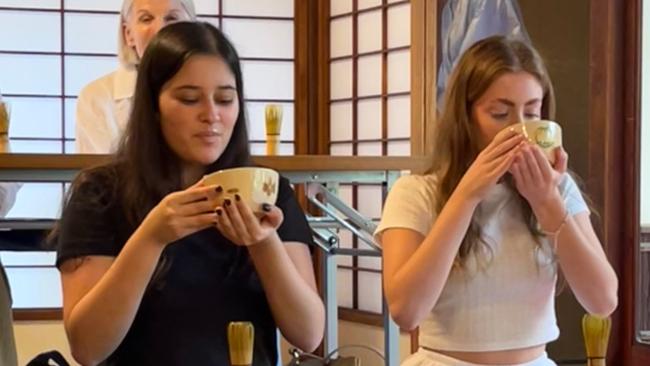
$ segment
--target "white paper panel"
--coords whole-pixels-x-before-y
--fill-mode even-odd
[[[248,99],[294,99],[294,62],[251,61],[244,61],[242,65],[245,89],[245,97]]]
[[[333,100],[344,98],[352,98],[352,83],[353,79],[352,70],[352,60],[343,60],[341,61],[332,62],[330,66],[330,99]]]
[[[399,2],[404,0],[389,0],[387,1],[390,5],[390,3],[394,3]]]
[[[337,15],[347,13],[351,13],[352,9],[353,0],[329,0],[330,2],[330,15]]]
[[[23,51],[59,52],[61,44],[60,37],[60,14],[52,12],[38,12],[6,11],[2,10],[0,16],[0,50]]]
[[[24,183],[18,192],[14,206],[7,215],[7,218],[58,218],[62,199],[62,185],[58,183]]]
[[[7,268],[6,270],[11,289],[14,309],[29,308],[58,308],[62,306],[62,294],[59,273],[55,267],[49,268]]]
[[[74,141],[66,141],[65,143],[64,141],[65,150],[65,154],[75,154],[77,153],[77,149]]]
[[[62,153],[62,143],[58,141],[50,141],[28,140],[11,140],[11,149],[13,153],[32,153],[53,154],[57,154]]]
[[[100,53],[117,54],[117,32],[119,21],[119,16],[115,14],[97,14],[67,13],[65,16],[65,44],[66,52],[93,53]]]
[[[223,29],[235,46],[240,56],[245,57],[284,58],[294,58],[294,21],[276,20],[236,19],[224,19],[223,24]]]
[[[337,299],[338,305],[343,307],[352,308],[353,303],[352,294],[353,288],[352,279],[353,279],[351,270],[343,269],[337,269]]]
[[[352,156],[352,145],[350,144],[335,144],[330,147],[330,155],[335,156]]]
[[[388,8],[388,26],[387,43],[389,48],[411,45],[411,26],[410,22],[411,14],[410,4],[405,4]]]
[[[382,76],[381,66],[382,64],[382,60],[380,55],[373,55],[369,56],[361,57],[358,60],[358,96],[377,95],[381,94]]]
[[[122,0],[64,0],[64,7],[69,10],[89,10],[112,11],[120,11],[122,4]]]
[[[359,143],[358,146],[358,154],[356,155],[363,156],[381,156],[382,152],[381,143],[377,142],[374,142],[370,143]]]
[[[275,17],[294,17],[294,0],[223,0],[223,11],[224,15],[272,16]]]
[[[402,96],[390,97],[387,102],[388,126],[388,138],[405,137],[410,137],[411,133],[410,131],[411,127],[411,113],[410,96]]]
[[[380,218],[382,209],[382,187],[378,185],[377,186],[363,185],[358,187],[358,206],[357,210],[363,215],[372,219]]]
[[[358,100],[357,114],[358,138],[361,139],[378,139],[382,137],[382,121],[381,98],[373,98],[375,99]]]
[[[382,268],[382,261],[381,257],[360,256],[358,259],[358,265],[363,268],[367,268],[381,270]]]
[[[381,313],[382,309],[382,287],[381,276],[379,273],[359,272],[358,276],[359,286],[358,284],[359,309],[377,313]]]
[[[359,10],[373,7],[379,6],[382,4],[382,0],[358,0],[358,8]]]
[[[85,56],[65,56],[65,95],[77,96],[83,87],[90,82],[111,72],[117,69],[119,63],[117,57]]]
[[[382,46],[382,14],[381,10],[376,10],[364,13],[361,13],[358,17],[358,52],[363,53],[373,51],[381,50]]]
[[[388,143],[387,150],[389,156],[411,156],[411,150],[410,141],[392,141]]]
[[[43,9],[60,9],[60,0],[0,0],[0,7],[26,8],[30,8],[32,9],[36,8]],[[78,0],[83,1],[85,0]]]
[[[266,143],[250,143],[250,150],[252,155],[266,156]],[[278,155],[283,156],[287,156],[294,155],[294,143],[281,143],[278,151]]]
[[[206,22],[211,24],[212,25],[216,28],[220,28],[219,22],[218,18],[210,17],[198,17],[197,19],[202,22]],[[226,36],[230,37],[229,35]]]
[[[67,138],[75,138],[76,114],[76,108],[77,98],[65,98],[65,125],[64,136]]]
[[[388,93],[405,92],[410,91],[410,50],[396,51],[388,54]]]
[[[248,126],[249,138],[252,140],[266,140],[265,114],[265,110],[267,103],[257,103],[247,102],[248,116]],[[294,107],[293,103],[282,103],[283,113],[281,131],[280,140],[294,140]]]
[[[219,11],[219,0],[193,0],[197,14],[208,15],[218,15]]]
[[[339,102],[330,104],[330,141],[347,141],[352,140],[353,127],[352,116],[352,102]]]
[[[352,54],[353,35],[352,28],[352,16],[347,16],[342,18],[338,18],[330,22],[330,57],[333,58],[343,56],[348,56]]]
[[[0,83],[2,94],[60,94],[61,90],[61,79],[60,70],[61,59],[59,56],[39,55],[11,55],[5,54],[0,56]]]
[[[352,248],[352,233],[348,230],[339,230],[338,234],[340,241],[339,247],[344,248]],[[352,266],[353,262],[352,257],[353,256],[342,255],[336,256],[338,265],[343,265]]]
[[[8,251],[4,251],[0,253],[1,262],[5,266],[43,266],[54,265],[56,260],[56,252],[48,252],[26,251],[22,252]]]
[[[10,129],[10,137],[60,138],[62,134],[61,113],[61,103],[60,99],[50,98],[7,98],[11,106]]]

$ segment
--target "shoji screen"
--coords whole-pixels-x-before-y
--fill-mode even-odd
[[[331,155],[362,156],[381,156],[410,155],[411,98],[410,73],[410,39],[411,35],[410,18],[410,1],[366,0],[331,0],[330,5],[330,149]],[[339,292],[340,306],[372,312],[381,312],[381,262],[379,258],[359,258],[339,257]],[[381,212],[381,205],[385,194],[381,186],[368,185],[342,186],[341,194],[346,201],[369,218],[379,219]],[[341,237],[344,246],[361,247],[365,245],[344,232]]]
[[[75,108],[77,95],[85,84],[117,68],[117,34],[121,0],[0,0],[0,93],[10,102],[12,111],[10,135],[13,152],[22,153],[74,153]],[[294,147],[294,0],[194,0],[200,20],[207,21],[222,29],[234,43],[242,59],[251,145],[254,154],[265,154],[264,106],[269,103],[283,104],[284,115],[281,136],[280,154],[293,154]],[[58,307],[60,303],[57,272],[52,267],[53,257],[45,255],[2,253],[3,263],[7,266],[14,293],[15,308]],[[60,183],[25,183],[19,192],[17,202],[9,213],[8,218],[41,218],[50,219],[58,217],[65,186]],[[43,292],[40,284],[53,293]]]

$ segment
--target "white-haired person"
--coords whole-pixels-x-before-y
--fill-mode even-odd
[[[89,83],[81,91],[77,102],[76,121],[76,147],[78,153],[87,153],[104,154],[113,152],[129,117],[135,85],[138,64],[151,38],[165,25],[180,21],[194,20],[196,16],[193,0],[123,0],[118,30],[118,56],[120,64],[116,70]]]

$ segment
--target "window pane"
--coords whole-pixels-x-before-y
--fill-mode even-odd
[[[360,57],[358,60],[358,96],[375,95],[379,95],[381,92],[382,78],[382,71],[381,67],[382,63],[382,59],[380,55],[374,55],[370,56]]]
[[[411,113],[410,96],[397,96],[388,98],[387,106],[388,120],[388,138],[410,137],[411,121],[410,111]]]
[[[194,0],[195,9],[198,14],[213,15],[217,15],[219,12],[219,0]]]
[[[115,11],[120,12],[122,4],[122,0],[65,0],[65,8],[69,10],[88,10],[111,11]]]
[[[60,138],[62,134],[61,111],[61,101],[57,98],[24,98],[7,98],[11,106],[11,114],[10,137],[15,138],[35,137],[40,138]]]
[[[62,294],[59,273],[55,267],[49,268],[6,268],[7,275],[11,289],[14,309],[29,308],[60,308],[62,305]]]
[[[352,54],[352,45],[353,41],[352,26],[352,17],[349,16],[337,19],[330,22],[330,57],[334,58],[342,56],[348,56]]]
[[[382,210],[382,187],[378,185],[362,185],[358,187],[358,205],[357,210],[363,215],[368,218],[375,219],[380,218]]]
[[[60,9],[60,0],[0,0],[0,7],[25,8],[54,9]],[[81,1],[87,1],[85,0],[78,0]]]
[[[410,4],[406,4],[388,8],[388,40],[387,38],[388,47],[391,48],[410,45],[411,41],[410,10]]]
[[[294,143],[281,143],[279,146],[277,155],[283,156],[287,156],[294,155]],[[250,147],[252,156],[253,155],[263,156],[267,155],[266,144],[264,143],[251,143]]]
[[[285,17],[294,17],[294,0],[223,0],[223,9],[224,15],[249,15],[262,16]]]
[[[352,308],[353,302],[352,290],[353,290],[352,284],[353,282],[352,271],[348,269],[337,269],[337,301],[339,306],[343,307]]]
[[[282,58],[294,58],[294,21],[274,20],[240,19],[224,19],[223,24],[223,30],[235,45],[241,57]]]
[[[248,61],[244,61],[242,65],[244,77],[245,91],[245,97],[248,99],[284,99],[293,100],[294,96],[294,66],[293,62]]]
[[[358,139],[380,139],[382,136],[382,106],[380,98],[373,98],[375,99],[362,100],[358,101],[357,112],[357,117]]]
[[[63,146],[62,142],[58,141],[27,140],[15,140],[11,139],[11,151],[14,153],[29,153],[52,154],[59,154],[63,152]]]
[[[91,53],[100,53],[117,54],[117,44],[119,16],[110,14],[91,14],[69,13],[65,15],[65,44],[66,52]],[[92,38],[87,35],[92,33]]]
[[[1,89],[3,94],[51,94],[58,95],[61,91],[61,56],[37,55],[16,55],[2,54],[0,57],[0,81]]]
[[[335,156],[351,156],[353,155],[352,144],[346,143],[348,144],[335,144],[331,145],[330,150],[330,155]]]
[[[53,219],[59,217],[59,213],[62,200],[62,185],[59,183],[24,183],[17,194],[15,203],[11,210],[7,214],[6,218],[21,218]]]
[[[357,155],[362,156],[382,156],[382,147],[381,143],[377,142],[371,142],[369,143],[359,143],[358,146]]]
[[[352,140],[352,124],[352,102],[338,102],[336,103],[332,103],[330,107],[330,141],[348,141]]]
[[[358,8],[359,10],[373,7],[379,6],[382,4],[382,0],[358,0]]]
[[[361,53],[380,50],[382,47],[382,10],[376,10],[369,12],[360,14],[358,17],[358,52]]]
[[[65,87],[66,95],[77,96],[83,87],[90,82],[115,70],[119,64],[116,57],[104,57],[100,56],[94,57],[90,56],[66,56],[65,61]]]
[[[8,11],[2,10],[0,14],[0,49],[4,50],[23,51],[59,52],[61,44],[60,37],[60,14],[53,12],[40,12]]]
[[[76,106],[77,98],[65,98],[65,125],[64,136],[67,138],[75,138],[76,112]]]
[[[330,66],[330,98],[333,100],[344,98],[352,98],[352,83],[353,79],[352,70],[352,61],[348,60],[332,62]]]
[[[330,14],[333,15],[337,15],[346,13],[350,13],[352,10],[352,0],[330,0]]]
[[[411,154],[410,145],[410,141],[389,141],[388,143],[387,152],[389,156],[410,156]]]
[[[359,284],[358,291],[359,310],[363,310],[378,313],[382,313],[382,294],[381,275],[378,273],[360,271],[358,275]]]
[[[410,82],[411,78],[410,69],[410,50],[405,50],[401,51],[391,52],[388,56],[388,93],[405,92],[410,91]]]

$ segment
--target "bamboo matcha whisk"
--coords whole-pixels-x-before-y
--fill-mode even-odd
[[[277,155],[282,122],[283,112],[282,106],[277,104],[268,104],[265,109],[265,124],[267,141],[266,144],[267,151],[267,155]]]
[[[611,326],[611,318],[602,318],[589,314],[584,314],[582,321],[583,334],[588,362],[588,366],[606,366],[606,355]]]
[[[252,365],[253,357],[254,335],[254,328],[251,322],[231,322],[228,326],[228,338],[230,361],[231,366],[248,366]]]

